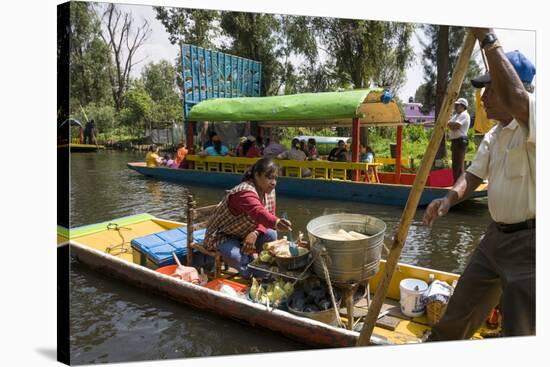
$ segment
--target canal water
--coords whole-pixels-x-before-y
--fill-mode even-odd
[[[183,358],[250,353],[305,350],[310,348],[279,335],[222,318],[168,300],[104,276],[72,260],[71,265],[71,360],[73,364],[79,364]],[[191,191],[199,206],[217,203],[223,197],[223,190],[157,181],[126,168],[126,162],[143,161],[144,153],[105,150],[95,153],[71,153],[71,187],[70,200],[71,228],[144,212],[166,219],[184,221],[185,195]],[[446,216],[438,220],[432,229],[421,225],[423,210],[419,210],[411,226],[409,235],[400,262],[451,272],[461,272],[490,220],[485,198],[460,204]],[[390,230],[398,224],[402,208],[361,203],[279,197],[277,201],[278,215],[286,211],[295,229],[304,231],[308,221],[320,215],[342,212],[368,214],[384,220]]]

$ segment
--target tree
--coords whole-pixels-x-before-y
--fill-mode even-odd
[[[151,121],[151,114],[153,107],[153,102],[150,96],[145,91],[143,88],[137,87],[131,89],[126,93],[124,107],[120,112],[119,118],[121,123],[131,128],[135,132],[139,131],[140,127],[145,128]]]
[[[141,25],[134,27],[134,20],[130,13],[123,12],[114,4],[107,4],[107,7],[103,14],[102,19],[105,31],[101,33],[102,38],[110,47],[114,60],[114,67],[109,68],[109,75],[115,108],[117,112],[123,108],[126,94],[129,88],[131,71],[134,66],[142,60],[134,61],[134,57],[138,49],[143,45],[150,35],[151,32],[148,21],[144,21]]]
[[[93,9],[91,3],[75,2],[70,4],[70,58],[70,93],[71,115],[79,112],[81,107],[93,103],[108,103],[112,102],[110,91],[110,87],[108,71],[111,64],[109,48],[101,38],[100,33],[100,21]]]
[[[176,73],[175,68],[166,60],[162,60],[157,63],[150,63],[144,67],[142,74],[142,78],[145,91],[149,94],[153,101],[160,102],[166,99],[176,100],[177,103],[178,98],[175,81]]]
[[[404,72],[413,60],[414,54],[409,43],[413,28],[411,24],[336,18],[314,18],[313,23],[320,42],[320,47],[326,51],[329,58],[333,60],[335,70],[342,85],[350,84],[355,88],[366,88],[373,84],[390,87],[395,91],[404,80]]]
[[[161,21],[169,35],[169,39],[172,44],[184,43],[207,48],[214,48],[215,46],[212,40],[219,34],[219,28],[217,25],[220,15],[219,11],[196,9],[174,8],[166,7],[156,6],[152,8],[156,11],[156,19]]]
[[[463,27],[454,27],[434,25],[424,25],[422,28],[426,37],[425,41],[420,38],[420,42],[423,48],[423,55],[422,62],[424,69],[424,73],[425,87],[423,88],[424,96],[423,98],[424,108],[428,110],[435,109],[435,116],[438,117],[445,93],[453,71],[459,56],[459,52],[461,48],[465,35],[465,31]],[[468,100],[473,107],[473,89],[467,81],[470,76],[477,75],[480,69],[476,61],[472,59],[469,64],[469,68],[460,95],[468,99]],[[440,159],[446,156],[445,137],[443,139],[435,159]]]
[[[143,88],[153,101],[150,117],[153,122],[174,122],[181,119],[181,105],[179,97],[176,91],[176,72],[174,67],[167,60],[162,60],[157,63],[150,63],[143,69],[141,82]]]

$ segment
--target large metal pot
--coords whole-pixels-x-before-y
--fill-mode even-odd
[[[308,223],[307,228],[312,253],[314,257],[314,271],[321,279],[325,278],[320,256],[325,250],[327,255],[325,260],[332,283],[353,283],[367,280],[376,274],[379,268],[379,263],[383,246],[384,235],[387,225],[380,219],[367,215],[342,213],[322,216],[314,219]],[[340,229],[357,232],[367,235],[368,239],[362,239],[342,241],[324,238],[327,234],[336,232]]]

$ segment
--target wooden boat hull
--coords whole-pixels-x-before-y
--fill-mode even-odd
[[[303,198],[317,198],[368,203],[397,206],[405,206],[411,189],[410,185],[385,184],[381,183],[368,183],[332,180],[310,179],[279,176],[277,188],[277,193],[282,195],[295,196]],[[238,184],[242,178],[242,174],[179,169],[171,169],[163,167],[146,167],[144,163],[127,163],[128,167],[148,177],[184,184],[212,186],[228,189]],[[426,187],[419,202],[419,206],[426,206],[434,199],[444,196],[449,188],[433,187]],[[471,198],[484,197],[488,194],[486,190],[474,192]]]
[[[144,267],[128,262],[78,243],[70,241],[70,254],[81,262],[102,273],[171,299],[177,302],[195,307],[204,311],[208,311],[220,316],[246,322],[252,326],[266,328],[308,345],[320,347],[350,347],[356,344],[359,333],[337,328],[312,320],[306,319],[275,309],[268,309],[264,306],[244,300],[234,298],[210,289],[177,280]],[[382,342],[375,337],[373,341]]]
[[[58,149],[64,149],[69,148],[71,152],[93,152],[106,148],[102,145],[86,144],[79,144],[69,143],[71,144],[58,145]]]
[[[131,240],[146,235],[182,226],[182,223],[156,218],[148,214],[140,214],[68,230],[58,226],[58,263],[66,262],[69,254],[83,264],[104,274],[181,303],[224,317],[247,323],[255,327],[261,327],[281,334],[291,339],[316,347],[346,347],[355,346],[359,336],[358,332],[332,326],[307,318],[300,317],[277,309],[268,309],[264,306],[242,299],[234,298],[214,290],[181,281],[134,263],[133,250],[129,245]],[[424,316],[410,320],[401,320],[397,329],[389,330],[376,326],[370,341],[374,345],[387,345],[417,343],[424,332],[429,329]],[[430,277],[450,283],[458,278],[458,275],[404,264],[398,264],[398,269],[392,278],[387,292],[387,301],[396,303],[400,296],[399,283],[404,278],[415,278],[427,281]],[[379,272],[369,281],[372,292],[376,289],[384,270],[385,261],[381,260]],[[113,244],[120,243],[122,234],[128,247],[126,251],[115,253],[109,249]],[[114,224],[124,229],[123,233],[113,229]],[[473,338],[482,338],[478,332]],[[65,276],[68,282],[68,272]]]

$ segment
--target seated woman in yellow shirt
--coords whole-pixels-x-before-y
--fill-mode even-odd
[[[146,161],[146,166],[149,167],[155,167],[160,166],[160,165],[162,161],[159,155],[158,156],[159,148],[159,147],[154,144],[152,145],[151,145],[145,159]]]

